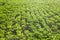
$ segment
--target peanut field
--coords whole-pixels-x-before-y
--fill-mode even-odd
[[[0,40],[60,40],[60,0],[0,0]]]

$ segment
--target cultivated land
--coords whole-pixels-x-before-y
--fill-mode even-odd
[[[60,40],[60,0],[0,0],[0,40]]]

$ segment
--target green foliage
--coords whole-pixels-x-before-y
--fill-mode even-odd
[[[0,40],[60,40],[60,2],[59,4],[60,0],[0,0]]]

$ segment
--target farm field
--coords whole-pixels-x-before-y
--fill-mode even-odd
[[[0,0],[0,40],[60,40],[60,0]]]

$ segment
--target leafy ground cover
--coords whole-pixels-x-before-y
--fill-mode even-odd
[[[60,40],[60,0],[0,0],[0,40]]]

